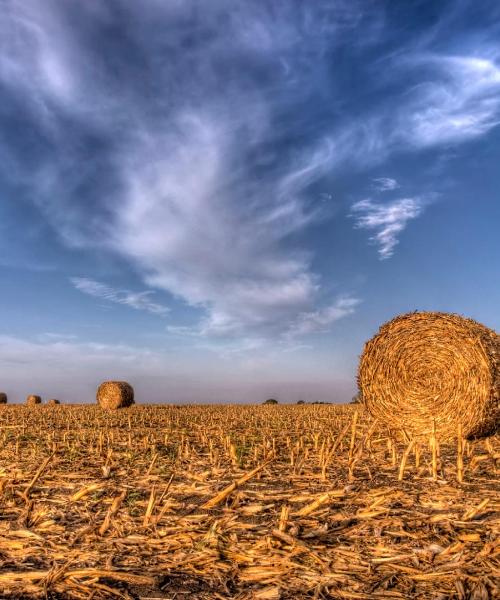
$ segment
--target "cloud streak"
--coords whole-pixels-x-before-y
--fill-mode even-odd
[[[74,287],[81,292],[88,295],[105,301],[130,307],[136,310],[145,311],[158,316],[166,316],[170,310],[169,307],[151,301],[150,297],[154,292],[150,291],[138,292],[133,292],[128,290],[116,289],[92,279],[79,277],[73,277],[70,280]]]
[[[376,191],[383,192],[388,191],[392,191],[400,187],[399,183],[395,179],[386,177],[382,177],[380,178],[376,178],[373,180],[373,184]]]
[[[348,296],[337,298],[336,302],[328,306],[309,313],[301,313],[289,331],[289,337],[294,337],[301,336],[313,333],[323,333],[329,331],[333,323],[345,317],[354,313],[361,300]]]

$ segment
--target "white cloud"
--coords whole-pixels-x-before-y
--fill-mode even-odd
[[[376,190],[381,192],[390,191],[400,188],[399,184],[396,179],[385,177],[375,178],[373,181],[374,187]]]
[[[328,331],[333,323],[338,320],[354,313],[361,301],[353,297],[346,296],[340,298],[333,304],[324,308],[311,312],[307,312],[300,314],[290,329],[289,336],[292,337],[315,333],[319,333]]]
[[[493,128],[500,124],[500,69],[493,60],[486,57],[434,54],[417,54],[402,61],[401,67],[423,73],[422,81],[409,89],[400,109],[395,116],[396,129],[394,133],[395,138],[417,148],[454,143],[460,143],[483,135]]]
[[[159,316],[165,316],[170,310],[168,307],[151,301],[150,297],[154,292],[150,291],[138,292],[133,292],[128,290],[116,289],[89,278],[73,277],[70,280],[76,289],[88,295],[105,300],[110,302],[127,306],[137,310],[146,311]]]
[[[500,68],[492,57],[500,55],[500,48],[479,48],[478,55],[453,55],[410,50],[404,57],[389,60],[385,76],[391,85],[404,73],[404,79],[410,82],[397,93],[386,96],[382,105],[372,107],[354,120],[347,119],[335,136],[337,162],[369,167],[382,162],[395,153],[421,150],[465,143],[485,135],[500,124]],[[377,192],[396,188],[384,188],[384,180],[390,186],[390,178],[375,179]]]
[[[135,267],[149,286],[166,290],[204,312],[198,325],[175,331],[191,335],[266,338],[324,329],[356,307],[333,304],[326,309],[321,279],[313,269],[309,242],[303,242],[307,226],[324,216],[313,199],[313,187],[340,168],[373,166],[399,150],[415,150],[465,141],[483,135],[500,122],[500,75],[493,54],[480,47],[477,56],[440,54],[411,49],[401,58],[386,60],[390,94],[381,106],[370,104],[354,116],[347,112],[327,126],[315,120],[315,111],[303,110],[316,98],[346,106],[342,89],[326,79],[325,51],[355,29],[367,13],[364,4],[348,2],[321,3],[321,9],[292,9],[284,2],[273,3],[273,9],[248,3],[207,2],[202,18],[189,33],[193,5],[189,2],[122,5],[121,18],[134,23],[107,53],[100,44],[115,15],[94,3],[80,3],[74,14],[61,3],[13,2],[0,23],[0,82],[17,100],[30,130],[41,132],[43,151],[26,167],[8,147],[5,153],[18,180],[33,182],[32,197],[66,244],[117,253]],[[423,211],[420,199],[408,198],[386,204],[366,200],[352,206],[357,227],[371,231],[382,259],[391,256],[401,231]],[[133,293],[80,277],[75,284],[83,293],[161,315],[169,309],[151,301],[150,292]],[[374,180],[379,191],[395,190],[399,186],[392,177]],[[382,34],[380,19],[371,34]],[[400,90],[402,81],[419,82]],[[186,35],[194,41],[186,47]]]
[[[298,43],[298,25],[281,4],[278,17],[242,6],[231,12],[229,30],[219,28],[218,17],[224,6],[208,7],[206,27],[216,32],[202,51],[195,47],[192,54],[182,52],[182,59],[166,54],[162,69],[157,71],[158,98],[144,104],[143,90],[135,97],[136,80],[119,95],[113,87],[113,74],[107,80],[99,75],[107,67],[85,42],[85,35],[71,37],[62,11],[52,4],[46,12],[28,0],[23,9],[14,8],[12,24],[26,41],[21,54],[15,52],[15,38],[5,25],[5,56],[18,75],[13,79],[3,72],[10,85],[27,98],[38,121],[56,142],[60,153],[36,172],[37,189],[34,198],[68,245],[99,247],[120,254],[139,269],[148,285],[171,292],[206,313],[195,329],[202,336],[281,335],[301,312],[314,310],[321,291],[319,279],[310,267],[310,254],[288,240],[324,214],[307,199],[308,188],[328,173],[335,159],[334,146],[328,135],[305,144],[283,159],[272,153],[264,157],[261,149],[275,135],[270,124],[276,103],[257,86],[240,88],[236,81],[228,79],[222,91],[214,57],[226,55],[229,46],[252,62],[261,61],[248,30],[253,27],[267,43],[266,56],[272,60],[274,50],[286,53]],[[78,151],[57,119],[62,110],[66,116],[86,125],[98,139],[111,140],[112,153],[106,157],[107,163],[79,160]],[[75,286],[86,294],[160,314],[167,310],[151,301],[148,292],[137,294],[85,279],[76,279]],[[144,28],[155,13],[167,23],[184,12],[181,6],[172,11],[155,6],[149,13],[129,8]],[[99,181],[105,171],[105,188],[92,190],[90,198],[79,198],[76,191],[88,188],[88,181]],[[138,52],[157,52],[148,39],[137,37]],[[321,51],[325,40],[317,40],[313,29],[300,33]],[[247,166],[259,169],[267,161],[274,165],[270,172],[256,175]],[[323,25],[335,24],[334,11],[324,14]],[[348,27],[347,4],[339,27]],[[186,77],[186,64],[200,71]]]
[[[287,244],[287,237],[304,229],[319,213],[309,210],[302,194],[309,183],[320,177],[329,163],[331,150],[326,142],[316,150],[298,157],[277,179],[256,181],[238,178],[231,163],[241,140],[232,133],[242,124],[240,115],[226,114],[224,121],[206,111],[202,113],[180,115],[175,126],[161,137],[145,135],[123,159],[127,179],[125,195],[107,237],[112,248],[125,255],[145,273],[149,285],[170,291],[208,312],[198,327],[201,335],[230,336],[241,335],[251,330],[254,335],[283,333],[298,313],[313,307],[320,289],[318,279],[309,267],[309,256]],[[252,123],[252,108],[244,111],[245,121]],[[262,109],[258,106],[254,117],[260,119]],[[195,164],[197,177],[191,176]]]
[[[356,219],[355,228],[373,230],[375,234],[369,239],[379,246],[379,259],[386,259],[391,257],[398,242],[398,236],[406,227],[409,221],[418,217],[423,212],[423,201],[418,198],[405,198],[386,203],[377,203],[368,198],[353,204],[351,215]]]

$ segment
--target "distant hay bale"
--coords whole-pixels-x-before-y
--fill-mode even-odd
[[[36,395],[29,395],[26,399],[26,405],[30,406],[34,406],[42,403],[42,400],[40,396]]]
[[[0,404],[7,404],[8,399],[7,398],[7,394],[0,392]]]
[[[50,399],[47,403],[47,405],[52,406],[59,405],[62,403],[57,399]]]
[[[404,429],[411,436],[427,436],[431,433],[434,419],[438,435],[443,439],[455,437],[459,423],[465,437],[474,438],[492,435],[498,429],[500,421],[500,335],[476,321],[453,314],[434,312],[416,312],[399,316],[382,326],[377,334],[365,344],[358,371],[358,384],[363,403],[371,415],[394,429]]]
[[[102,408],[109,409],[115,409],[128,407],[134,404],[134,391],[131,385],[126,382],[120,381],[109,381],[101,384],[97,391],[97,402]]]

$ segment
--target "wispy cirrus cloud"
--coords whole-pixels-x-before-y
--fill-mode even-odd
[[[401,61],[401,68],[410,68],[413,72],[413,77],[418,76],[420,80],[407,90],[405,101],[396,117],[396,137],[412,146],[419,148],[438,145],[462,143],[481,136],[500,124],[500,69],[491,53],[498,54],[498,49],[485,49],[486,56],[448,55],[429,53],[417,53]]]
[[[25,94],[29,118],[54,152],[49,161],[40,158],[35,199],[67,244],[80,247],[96,246],[124,257],[140,271],[148,285],[167,290],[206,313],[195,328],[201,336],[282,335],[300,312],[313,311],[321,293],[320,277],[311,270],[311,252],[289,241],[326,213],[309,196],[309,189],[329,172],[336,151],[327,135],[315,136],[288,147],[270,124],[286,107],[270,95],[269,84],[254,85],[261,76],[278,78],[280,85],[295,87],[294,77],[314,64],[313,57],[325,51],[325,41],[311,25],[301,30],[306,15],[299,11],[287,11],[284,4],[261,12],[241,4],[227,13],[224,1],[207,8],[203,24],[205,44],[195,44],[186,53],[176,23],[189,19],[190,8],[156,6],[140,12],[130,6],[125,13],[138,24],[115,60],[126,65],[119,80],[102,55],[93,50],[92,36],[114,16],[108,9],[82,9],[79,36],[68,36],[68,13],[54,5],[41,12],[36,2],[12,7],[11,25],[26,42],[21,53],[15,53],[16,39],[5,27],[5,76],[12,94]],[[98,282],[79,280],[77,288],[93,296],[152,312],[164,311],[145,296],[112,289]],[[357,25],[358,12],[345,3],[342,12],[327,9],[322,16],[323,30],[345,32]],[[145,97],[140,80],[132,78],[135,58],[155,70],[155,93]],[[226,78],[227,48],[233,48],[235,64],[246,64],[250,84],[239,77]],[[301,39],[311,47],[312,57],[299,66],[293,53]],[[160,39],[150,34],[161,21],[172,43],[170,52],[161,49]],[[68,121],[82,143],[75,145],[67,134]],[[228,29],[219,26],[222,15],[229,15]],[[161,69],[154,62],[158,52],[165,58]],[[304,93],[293,92],[299,100]]]
[[[238,157],[237,142],[228,129],[228,123],[211,114],[185,114],[179,117],[179,132],[166,132],[159,150],[156,138],[148,140],[155,148],[143,146],[140,155],[124,156],[128,181],[120,213],[115,216],[115,231],[109,236],[109,244],[118,252],[124,253],[147,274],[146,280],[149,285],[171,291],[206,311],[197,328],[202,336],[238,336],[251,329],[255,335],[285,332],[296,313],[314,305],[319,291],[319,279],[309,268],[310,258],[307,253],[288,244],[287,238],[307,227],[319,214],[318,209],[310,209],[302,194],[305,187],[325,169],[330,158],[329,146],[321,144],[312,155],[299,155],[280,175],[255,181],[246,177],[233,182],[228,177],[232,155]],[[240,127],[240,118],[235,115],[233,125]],[[193,165],[197,165],[196,178],[191,177]],[[151,155],[151,160],[144,163],[143,156]],[[245,117],[252,119],[250,108]]]
[[[337,299],[333,304],[317,310],[300,314],[288,332],[289,337],[295,337],[315,333],[319,333],[328,331],[334,322],[354,313],[361,300],[351,296],[345,296]]]
[[[113,288],[100,282],[88,278],[78,277],[73,277],[70,280],[74,287],[81,292],[93,297],[98,298],[113,303],[127,306],[136,310],[145,311],[160,316],[164,316],[170,312],[170,308],[164,305],[156,303],[151,300],[152,291],[134,292],[127,290]]]
[[[462,144],[482,137],[500,125],[500,67],[497,60],[500,55],[500,45],[487,45],[480,48],[479,55],[437,53],[423,50],[409,50],[404,57],[388,57],[386,78],[391,85],[404,73],[403,84],[390,100],[385,99],[384,103],[366,112],[355,122],[348,122],[341,131],[342,145],[348,152],[342,159],[355,161],[358,165],[371,166],[399,153],[420,152],[430,149]],[[389,187],[378,191],[389,191]],[[377,188],[385,186],[381,182]]]
[[[310,225],[330,218],[336,199],[320,202],[339,170],[370,168],[398,152],[414,152],[464,142],[485,135],[500,122],[499,51],[494,37],[474,47],[435,48],[402,40],[398,52],[386,54],[386,13],[355,1],[316,2],[313,6],[280,2],[249,2],[171,3],[66,3],[11,0],[0,24],[0,77],[5,135],[0,147],[4,177],[23,189],[68,246],[97,249],[124,257],[148,285],[171,293],[199,310],[199,322],[181,331],[202,336],[268,339],[323,330],[356,309],[329,297],[314,266],[314,243],[306,236]],[[384,204],[365,199],[352,208],[358,227],[371,231],[382,258],[391,257],[401,231],[423,211],[419,199],[407,198]],[[83,286],[90,295],[161,315],[167,309],[152,302],[148,292],[136,294],[87,280]],[[350,48],[352,62],[363,71],[359,92],[351,90],[356,110],[349,111],[345,80],[330,68],[337,49]],[[398,189],[395,178],[378,178],[378,192]],[[383,94],[383,102],[362,102],[374,92]],[[109,37],[110,23],[124,35]]]
[[[376,191],[383,192],[388,191],[392,191],[399,188],[400,186],[396,179],[391,178],[387,177],[377,178],[373,179],[373,186]]]
[[[406,227],[408,222],[416,218],[422,213],[424,205],[420,198],[403,198],[387,203],[375,202],[370,199],[365,199],[355,203],[351,208],[351,216],[355,217],[355,228],[370,230],[374,232],[370,239],[374,244],[378,245],[378,252],[381,260],[390,258],[393,254],[395,247],[398,243],[398,237]]]

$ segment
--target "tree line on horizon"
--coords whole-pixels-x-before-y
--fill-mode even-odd
[[[308,403],[301,399],[296,402],[297,405],[303,405],[308,404],[315,405],[319,405],[334,404],[331,402],[319,401],[315,401]],[[275,405],[280,404],[278,400],[273,398],[269,398],[262,403],[265,405]],[[351,398],[350,404],[359,404],[361,400],[361,392]]]

